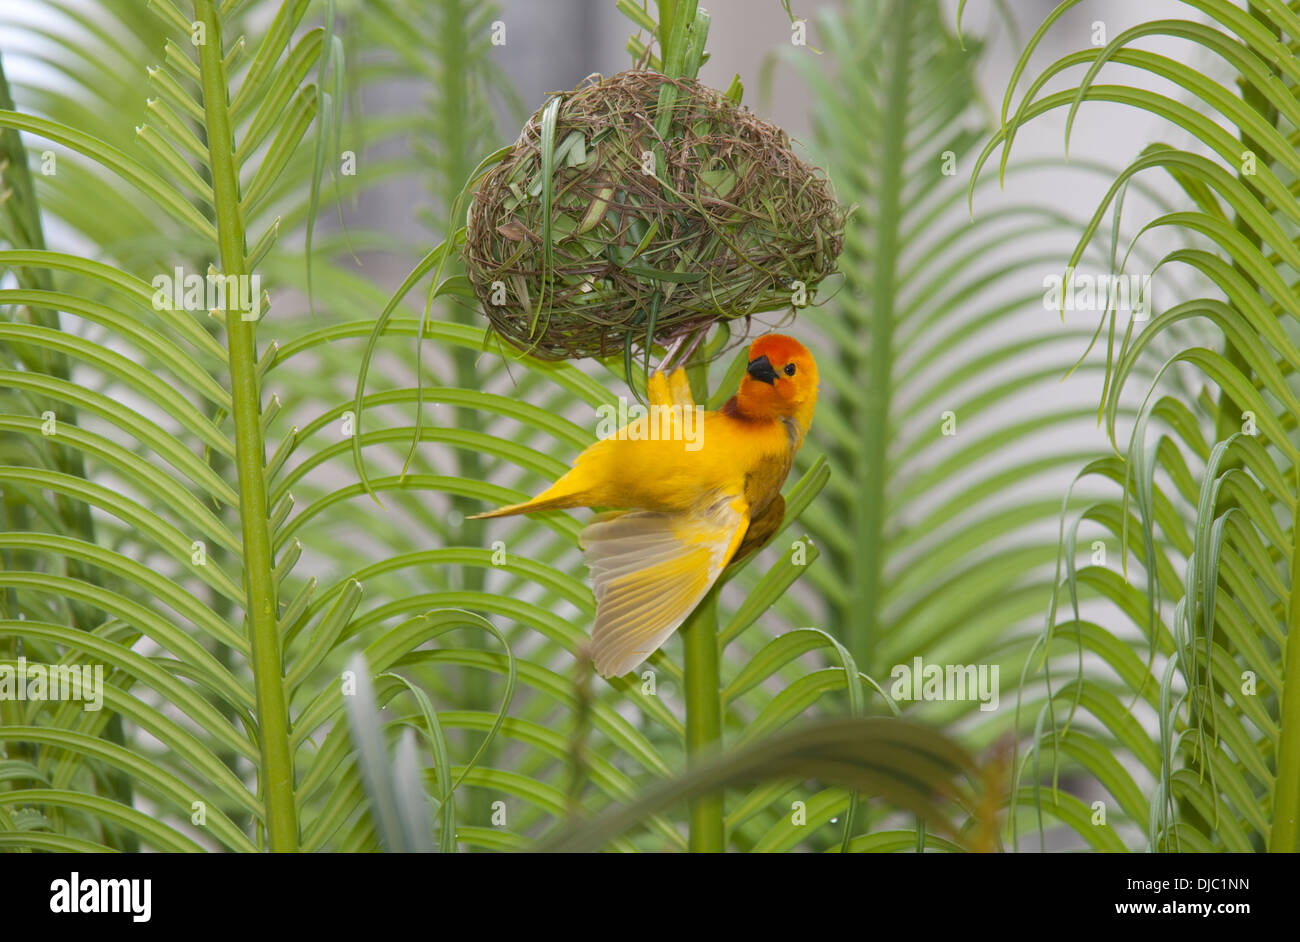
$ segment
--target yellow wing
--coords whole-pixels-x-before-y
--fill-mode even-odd
[[[741,496],[724,496],[699,512],[688,515],[641,511],[619,512],[598,516],[583,531],[580,538],[590,568],[597,606],[592,645],[595,667],[603,677],[619,676],[637,667],[666,641],[707,593],[736,551],[749,524],[748,507]]]

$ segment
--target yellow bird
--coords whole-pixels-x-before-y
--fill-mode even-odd
[[[780,491],[812,421],[819,379],[813,355],[789,336],[767,333],[750,344],[748,368],[736,394],[717,411],[705,411],[694,404],[684,370],[653,373],[646,386],[650,412],[587,448],[559,480],[532,500],[475,516],[488,518],[575,507],[623,508],[594,517],[579,538],[590,570],[597,607],[591,647],[595,665],[601,676],[614,677],[632,670],[658,649],[688,616],[727,567],[763,546],[782,524],[785,507]]]

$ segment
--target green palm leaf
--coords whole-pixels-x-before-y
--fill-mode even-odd
[[[1279,39],[1300,25],[1295,4],[1240,7],[1212,0],[1190,4],[1205,22],[1167,19],[1138,24],[1099,48],[1074,53],[1051,64],[1013,101],[1033,50],[1072,3],[1062,3],[1039,29],[1018,62],[1002,105],[1003,124],[983,151],[979,165],[1000,145],[1004,171],[1018,130],[1053,108],[1067,107],[1067,138],[1076,112],[1090,100],[1116,101],[1158,115],[1206,150],[1196,153],[1162,145],[1150,146],[1122,171],[1078,241],[1071,263],[1083,253],[1126,182],[1151,169],[1168,171],[1196,207],[1150,219],[1136,239],[1164,246],[1153,270],[1182,262],[1206,278],[1224,299],[1182,296],[1138,332],[1130,324],[1117,345],[1111,320],[1102,408],[1108,433],[1120,457],[1085,468],[1079,478],[1101,477],[1112,485],[1112,495],[1063,521],[1064,603],[1054,604],[1033,664],[1049,682],[1029,751],[1035,783],[1025,800],[1038,811],[1067,799],[1053,774],[1046,790],[1037,787],[1045,763],[1082,781],[1094,777],[1110,796],[1108,829],[1127,845],[1157,849],[1293,850],[1299,837],[1300,721],[1284,692],[1300,665],[1284,639],[1293,627],[1295,464],[1295,345],[1287,323],[1300,307],[1294,287],[1297,157],[1286,132],[1299,114],[1295,52]],[[1134,40],[1153,36],[1176,38],[1223,61],[1244,91],[1240,93],[1188,64],[1132,47]],[[1126,549],[1123,576],[1096,565],[1077,569],[1073,559],[1080,532],[1102,526]],[[1146,88],[1095,83],[1109,63],[1127,65],[1171,81],[1182,93],[1175,98]],[[1125,442],[1118,401],[1144,362],[1157,370],[1139,385],[1145,398]],[[1047,79],[1078,66],[1087,66],[1075,85],[1060,93],[1039,95]],[[1090,598],[1109,602],[1115,617],[1103,626],[1080,618]],[[1094,681],[1081,671],[1084,655],[1099,655],[1118,674]],[[1155,754],[1134,725],[1134,715],[1154,719],[1159,729]],[[1096,811],[1063,822],[1091,841]],[[1174,230],[1194,244],[1170,250],[1163,230]],[[1068,658],[1067,683],[1052,678],[1051,664]],[[1119,652],[1136,638],[1144,638],[1138,658]],[[1167,344],[1181,321],[1196,333]],[[1118,744],[1121,763],[1096,744]],[[1197,377],[1190,390],[1173,382],[1180,375]]]

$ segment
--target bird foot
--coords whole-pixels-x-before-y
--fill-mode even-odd
[[[708,331],[701,328],[687,332],[675,339],[667,349],[664,356],[656,367],[654,372],[666,372],[676,359],[680,364],[685,364],[696,350]]]

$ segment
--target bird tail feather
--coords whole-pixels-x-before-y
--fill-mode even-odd
[[[466,519],[484,519],[502,517],[558,509],[563,509],[581,506],[572,496],[559,496],[547,498],[543,495],[525,502],[506,506],[492,511],[471,515]]]
[[[467,519],[484,519],[502,517],[550,510],[567,509],[591,505],[587,499],[590,495],[587,490],[568,479],[570,475],[565,475],[549,488],[528,501],[499,508],[495,510],[473,515]]]

